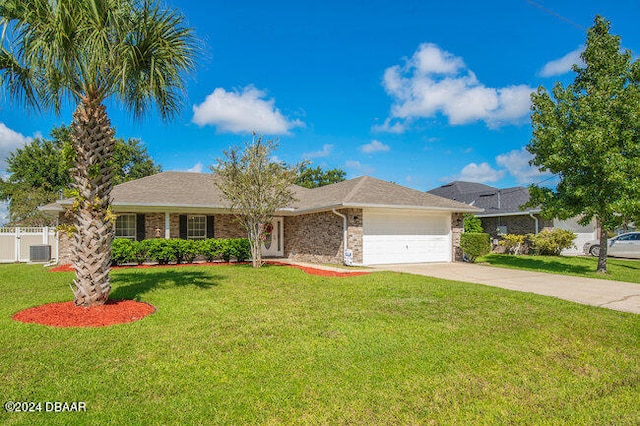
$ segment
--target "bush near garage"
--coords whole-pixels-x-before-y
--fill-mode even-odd
[[[461,236],[460,246],[464,253],[468,258],[471,263],[475,262],[476,258],[488,254],[491,250],[490,235],[486,233],[464,232]]]

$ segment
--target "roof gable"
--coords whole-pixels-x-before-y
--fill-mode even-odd
[[[292,187],[296,200],[281,212],[292,214],[349,207],[381,207],[444,210],[454,212],[479,211],[479,209],[448,199],[371,177],[364,176],[313,189],[309,189],[294,185]],[[115,208],[128,209],[172,208],[185,210],[190,208],[227,210],[229,203],[215,183],[215,174],[180,172],[169,171],[116,185],[111,192],[112,204]],[[70,200],[62,200],[58,205],[70,204]],[[50,206],[46,206],[44,210],[55,210]]]

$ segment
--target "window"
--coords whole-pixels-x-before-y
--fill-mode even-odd
[[[187,239],[206,239],[206,216],[187,216]]]
[[[116,220],[115,227],[115,238],[127,238],[135,240],[136,238],[136,214],[124,214],[118,216]]]

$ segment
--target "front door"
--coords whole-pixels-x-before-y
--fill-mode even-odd
[[[274,218],[267,230],[271,232],[266,235],[266,239],[262,242],[262,256],[267,257],[283,257],[283,218]]]

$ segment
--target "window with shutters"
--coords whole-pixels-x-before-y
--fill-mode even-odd
[[[187,239],[206,239],[206,216],[189,215],[187,218]]]
[[[136,214],[123,214],[116,217],[115,228],[115,238],[127,238],[135,240],[136,238]]]

